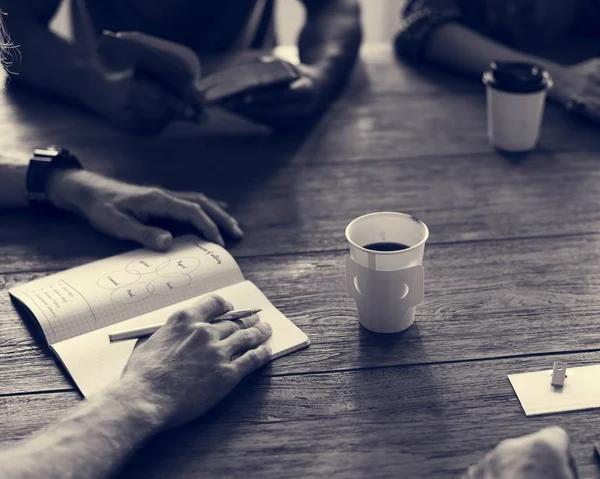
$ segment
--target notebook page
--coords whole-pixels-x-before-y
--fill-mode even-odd
[[[165,322],[172,313],[197,302],[198,298],[189,300],[155,311],[60,342],[51,346],[85,397],[95,394],[120,377],[134,348],[136,340],[132,340],[110,343],[108,337],[109,333],[161,323]],[[261,308],[260,321],[267,322],[272,326],[273,332],[267,343],[272,349],[273,359],[277,358],[308,346],[310,340],[298,327],[278,310],[252,282],[245,281],[214,292],[232,303],[235,309]]]
[[[8,292],[28,307],[38,320],[49,344],[55,343],[177,303],[241,281],[243,276],[234,259],[224,248],[191,235],[174,239],[173,247],[165,253],[148,250],[143,248],[81,266],[39,279],[12,289]]]

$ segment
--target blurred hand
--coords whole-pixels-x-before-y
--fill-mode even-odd
[[[574,479],[578,477],[574,461],[570,453],[568,434],[560,427],[550,427],[526,436],[504,440],[495,449],[489,453],[477,464],[471,467],[464,477],[466,479]]]
[[[245,95],[225,102],[224,107],[233,113],[238,114],[258,123],[264,124],[275,129],[284,129],[296,126],[314,116],[323,105],[326,96],[324,80],[320,78],[320,73],[316,68],[305,65],[294,65],[301,76],[287,87]]]
[[[600,58],[596,58],[575,65],[562,68],[557,72],[555,80],[555,87],[550,91],[555,90],[553,94],[560,101],[569,109],[593,121],[600,123]]]
[[[202,113],[198,111],[198,105],[191,106],[161,85],[162,84],[148,76],[136,74],[132,68],[117,72],[110,72],[103,69],[100,73],[103,79],[99,86],[89,89],[88,97],[83,99],[86,106],[115,126],[128,132],[144,135],[156,135],[165,129],[171,122],[179,120],[192,121],[198,121],[203,118]]]
[[[271,336],[271,327],[266,323],[260,323],[258,315],[235,321],[209,322],[218,316],[233,309],[230,303],[214,294],[198,301],[195,305],[171,315],[165,325],[145,342],[135,349],[124,372],[122,380],[126,387],[130,385],[134,396],[143,401],[149,401],[158,414],[164,429],[179,426],[200,416],[212,408],[225,396],[247,375],[266,364],[272,358],[269,348],[263,344]]]
[[[235,238],[240,238],[244,235],[237,221],[224,210],[224,204],[213,200],[200,193],[171,191],[154,187],[139,186],[114,180],[83,170],[60,170],[53,172],[47,183],[49,201],[56,207],[77,212],[86,218],[97,229],[117,238],[136,241],[148,248],[159,250],[167,250],[172,242],[172,234],[164,229],[145,225],[147,221],[153,218],[172,219],[191,224],[208,240],[225,245],[219,229]]]

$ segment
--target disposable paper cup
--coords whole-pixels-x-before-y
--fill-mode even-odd
[[[489,141],[494,147],[507,152],[524,152],[533,150],[538,143],[546,98],[546,90],[530,94],[517,94],[500,91],[488,85],[487,90],[487,113],[488,135]]]
[[[423,270],[422,265],[425,245],[429,234],[427,226],[420,220],[410,215],[396,212],[379,212],[365,215],[355,219],[346,228],[346,237],[349,245],[350,255],[347,259],[346,276],[348,292],[356,301],[360,323],[366,328],[375,332],[392,333],[404,330],[413,325],[416,307],[422,300],[423,292]],[[393,251],[373,251],[363,247],[376,242],[392,242],[406,244],[408,249]]]
[[[535,148],[539,139],[547,91],[552,87],[552,81],[548,72],[535,64],[514,62],[493,62],[489,70],[484,73],[483,81],[486,85],[487,107],[487,121],[488,137],[491,145],[500,150],[513,153],[526,152]]]

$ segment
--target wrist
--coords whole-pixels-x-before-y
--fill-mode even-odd
[[[92,190],[85,185],[93,174],[84,170],[55,168],[50,171],[46,180],[46,192],[48,200],[55,208],[76,212],[81,212],[92,201]]]
[[[157,393],[149,381],[136,375],[128,374],[125,374],[107,390],[110,398],[123,404],[127,414],[132,417],[140,421],[147,434],[154,435],[166,429],[171,412],[170,407],[173,401],[165,401],[163,397]]]
[[[165,408],[161,406],[161,402],[155,393],[142,381],[133,380],[130,376],[124,376],[119,380],[105,390],[104,395],[109,402],[114,404],[114,406],[120,408],[125,416],[135,423],[144,438],[148,439],[157,434],[163,430],[167,421],[167,415],[165,412]]]

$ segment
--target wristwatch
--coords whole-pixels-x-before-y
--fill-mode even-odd
[[[76,157],[66,149],[55,146],[47,146],[49,147],[35,149],[33,156],[30,160],[26,176],[26,194],[31,207],[48,206],[50,203],[47,194],[47,181],[51,171],[58,168],[63,169],[82,169],[82,165]]]

